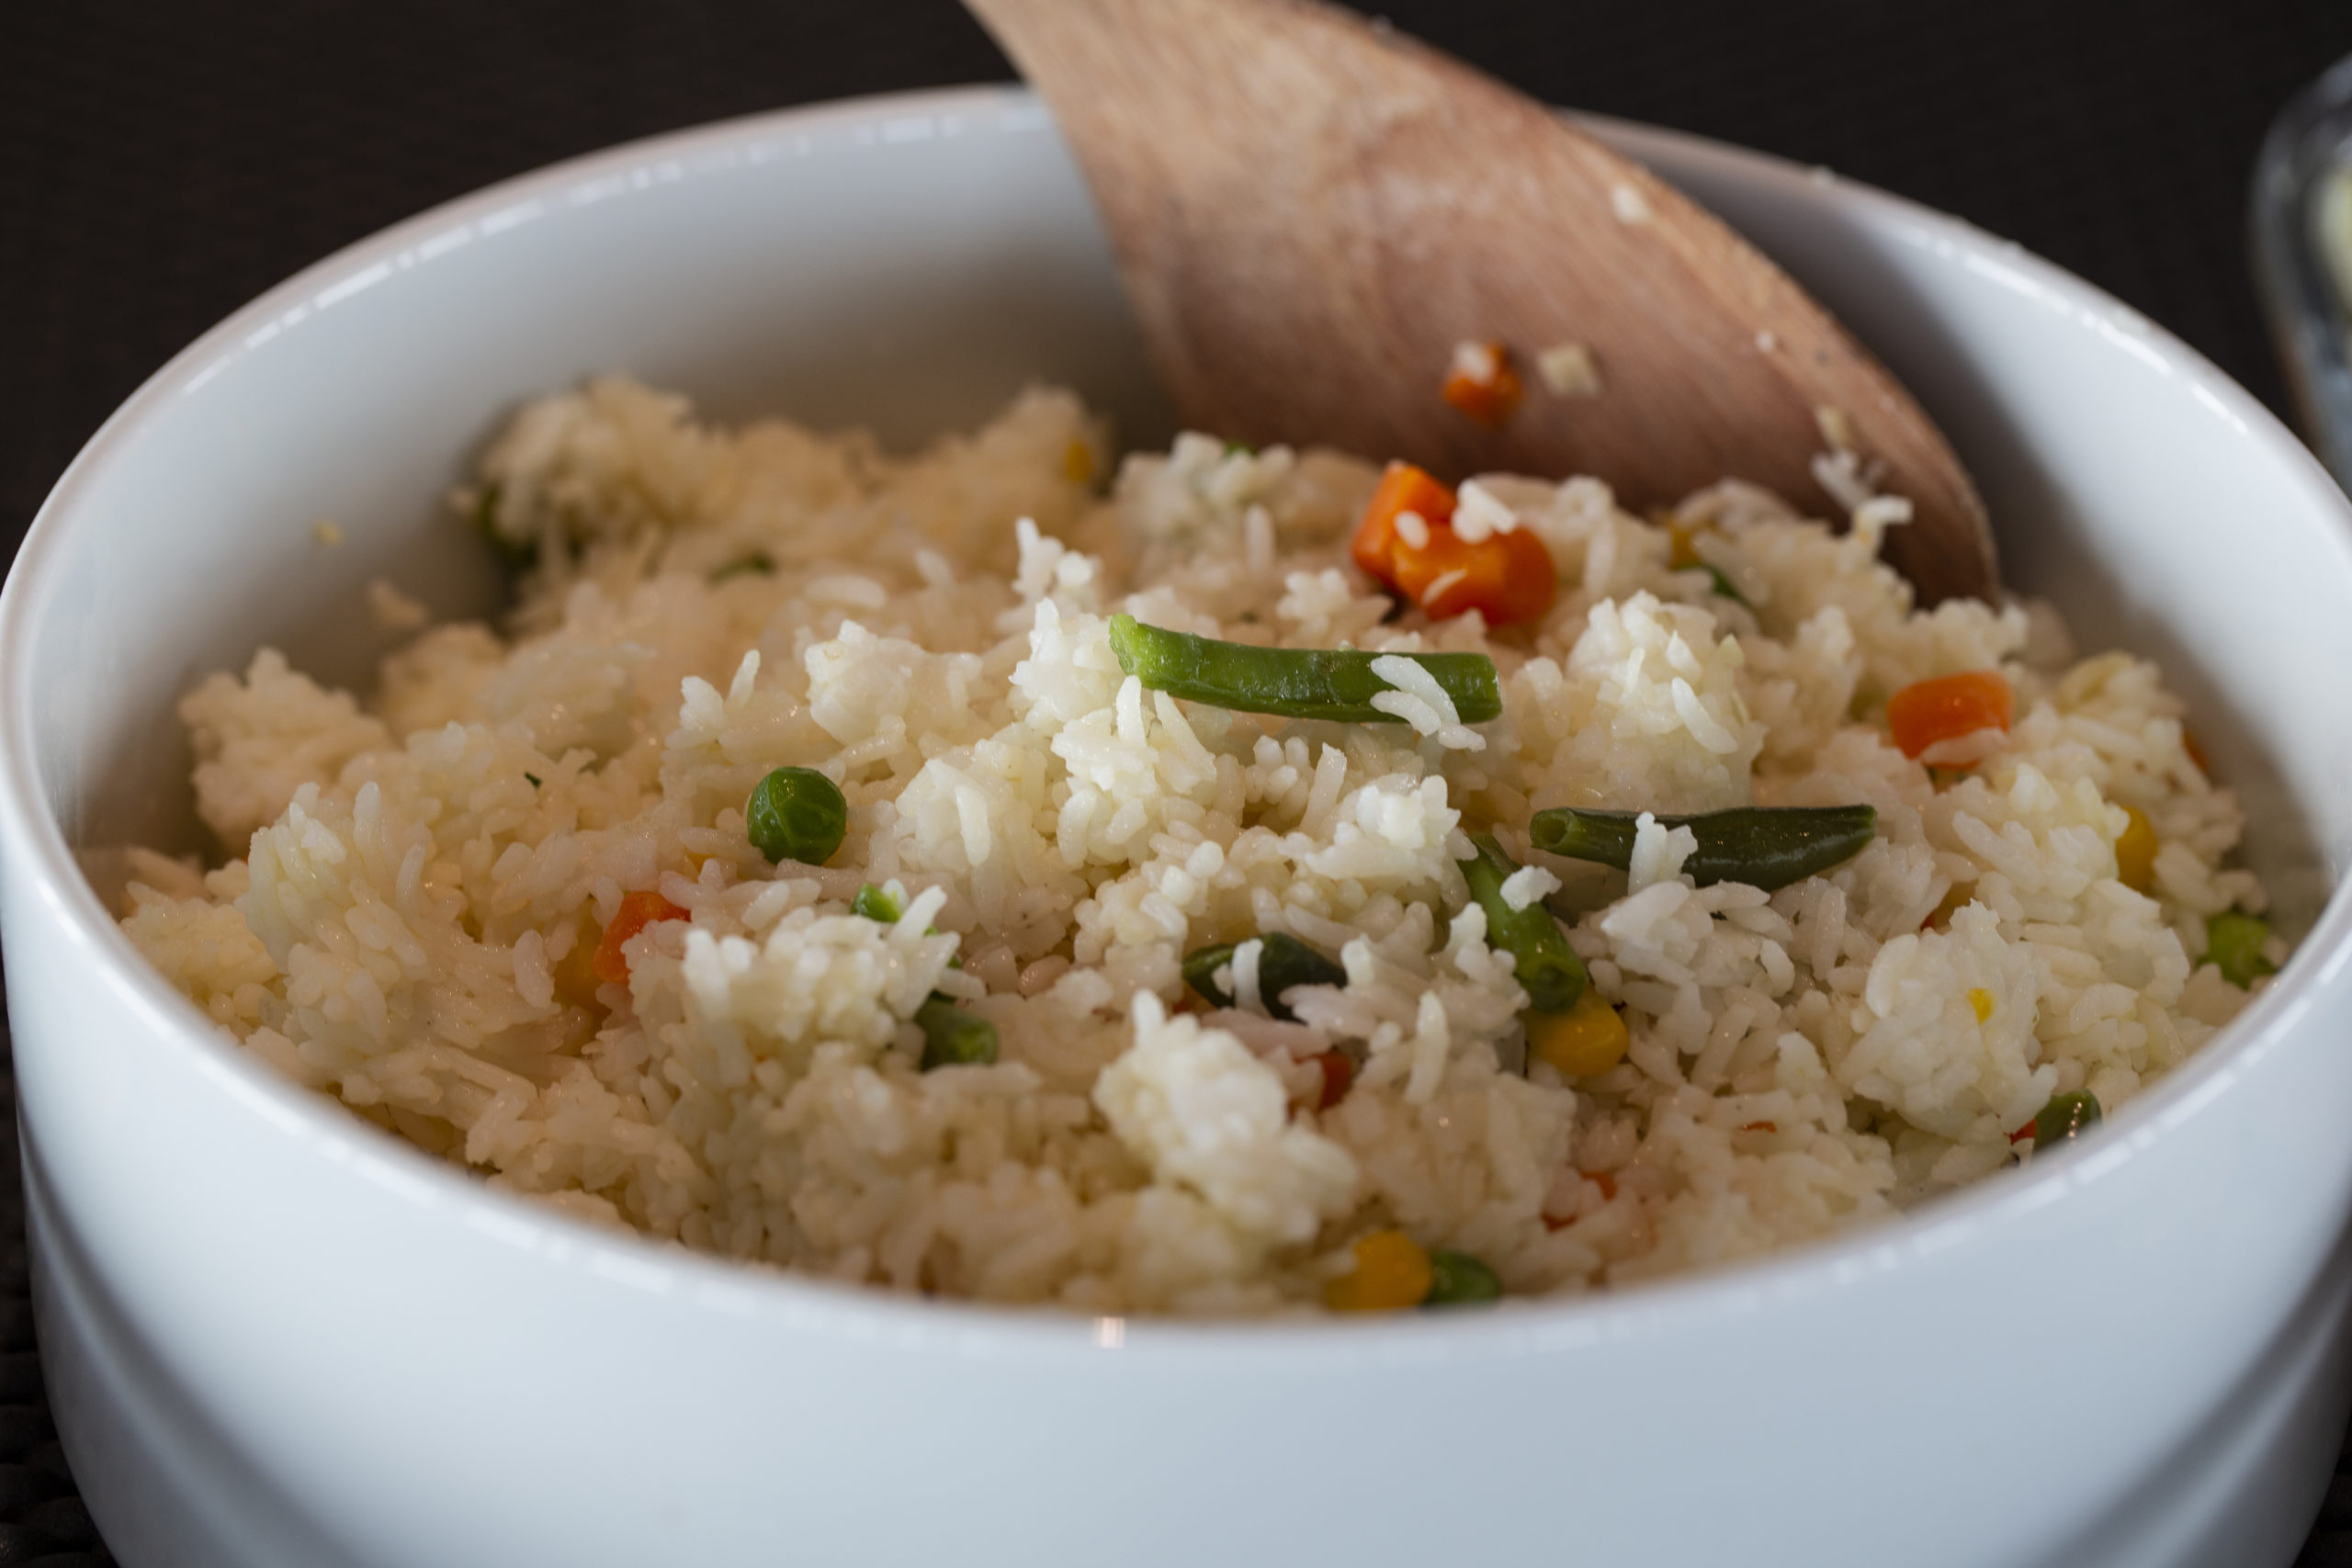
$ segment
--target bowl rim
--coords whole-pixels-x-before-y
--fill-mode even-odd
[[[731,1315],[748,1314],[845,1337],[966,1352],[1041,1354],[1118,1348],[1158,1355],[1318,1354],[1387,1363],[1550,1351],[1680,1332],[1682,1325],[1805,1301],[1978,1240],[2009,1218],[2050,1206],[2162,1143],[2290,1040],[2293,1026],[2352,964],[2352,897],[2340,874],[2317,919],[2278,976],[2212,1043],[2114,1115],[2102,1135],[1939,1197],[1919,1210],[1758,1258],[1611,1290],[1512,1303],[1494,1314],[1356,1319],[1121,1317],[1043,1306],[932,1299],[695,1252],[677,1244],[600,1226],[512,1193],[375,1127],[218,1037],[210,1020],[142,958],[100,900],[46,804],[35,760],[31,643],[82,499],[108,461],[186,396],[312,314],[480,238],[646,185],[718,175],[741,165],[820,155],[877,139],[1056,133],[1051,117],[1024,87],[979,85],[874,95],[751,114],[621,143],[532,170],[444,202],[339,249],[243,305],[157,369],[87,440],[40,507],[0,593],[0,834],[8,877],[34,894],[70,945],[145,1027],[141,1046],[176,1055],[266,1122],[469,1233],[578,1272],[577,1286],[618,1284]],[[1860,183],[1689,133],[1599,116],[1577,117],[1637,159],[1662,151],[1763,187],[1815,186],[1809,196],[1877,220],[1902,243],[1936,250],[2131,344],[2186,380],[2212,414],[2261,442],[2335,519],[2335,545],[2352,573],[2352,504],[2273,414],[2193,349],[2090,284],[1964,221]]]

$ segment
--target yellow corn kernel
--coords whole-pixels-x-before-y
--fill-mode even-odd
[[[1366,1235],[1354,1244],[1355,1270],[1326,1283],[1324,1294],[1327,1306],[1337,1311],[1368,1312],[1402,1310],[1419,1306],[1428,1294],[1434,1278],[1429,1254],[1409,1237],[1396,1230],[1384,1230]]]
[[[1668,513],[1665,525],[1670,542],[1669,569],[1682,570],[1697,568],[1702,564],[1694,546],[1696,530],[1683,523],[1672,513]]]
[[[1631,1044],[1628,1028],[1618,1011],[1590,986],[1586,987],[1570,1010],[1563,1013],[1529,1013],[1525,1019],[1530,1052],[1566,1077],[1588,1077],[1605,1072],[1623,1060]]]
[[[1994,995],[1989,989],[1978,987],[1970,989],[1967,995],[1977,1020],[1981,1023],[1988,1020],[1995,1010],[1996,999]]]
[[[601,932],[589,911],[583,911],[576,927],[574,941],[562,957],[552,965],[551,975],[556,999],[568,1007],[598,1008],[596,994],[599,983],[594,973],[593,964]]]
[[[2114,844],[2119,879],[2135,891],[2146,893],[2152,885],[2154,862],[2158,850],[2158,840],[2151,820],[2136,807],[2126,807],[2128,824]]]
[[[1093,458],[1091,449],[1083,440],[1074,439],[1067,445],[1062,466],[1065,476],[1071,483],[1085,484],[1091,480],[1093,474]]]

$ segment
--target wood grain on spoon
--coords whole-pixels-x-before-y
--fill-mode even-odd
[[[1328,444],[1376,458],[1403,456],[1451,476],[1492,470],[1602,476],[1633,506],[1668,502],[1727,475],[1759,482],[1829,516],[1843,514],[1810,470],[1825,443],[1819,410],[1837,409],[1864,457],[1883,465],[1880,488],[1912,498],[1917,520],[1889,534],[1885,554],[1928,600],[1996,593],[1998,575],[1980,500],[1949,446],[1905,391],[1789,278],[1712,216],[1535,103],[1449,58],[1311,0],[967,0],[1056,112],[1091,185],[1157,367],[1188,424],[1254,443]],[[1525,377],[1527,396],[1500,428],[1486,428],[1442,402],[1437,393],[1458,342],[1502,342]],[[1555,395],[1535,369],[1544,349],[1583,344],[1600,375],[1598,396]]]

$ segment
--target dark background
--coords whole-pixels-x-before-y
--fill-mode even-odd
[[[0,553],[9,553],[58,472],[117,403],[201,330],[299,267],[423,208],[552,160],[680,126],[823,98],[1008,77],[1004,60],[952,0],[373,0],[368,5],[258,0],[80,5],[0,0]],[[2121,0],[1386,0],[1391,20],[1549,100],[1712,135],[1835,169],[1965,217],[2093,280],[2188,340],[2277,408],[2284,398],[2244,265],[2246,181],[2264,128],[2284,99],[2352,47],[2352,0],[2185,4]],[[105,1562],[51,1441],[29,1349],[13,1147],[0,1149],[0,1564]],[[2302,1562],[2352,1564],[2352,1478],[2340,1478]]]

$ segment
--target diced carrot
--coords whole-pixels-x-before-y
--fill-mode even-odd
[[[1955,883],[1946,893],[1937,907],[1921,923],[1921,931],[1942,925],[1951,916],[1974,899],[1974,883]]]
[[[2200,773],[2210,776],[2211,770],[2207,755],[2193,734],[2184,728],[2182,736],[2182,745],[2190,761],[2195,764]]]
[[[1431,528],[1450,522],[1456,504],[1453,491],[1414,465],[1394,460],[1386,468],[1359,523],[1351,551],[1357,566],[1391,587],[1395,582],[1393,556],[1399,541],[1396,520],[1403,513],[1411,512]]]
[[[1498,343],[1464,342],[1457,346],[1441,391],[1445,401],[1469,418],[1491,427],[1498,427],[1508,421],[1521,400],[1523,387],[1504,346]]]
[[[1594,1182],[1600,1188],[1604,1201],[1613,1201],[1619,1188],[1610,1173],[1598,1171],[1584,1171],[1579,1173],[1584,1179]]]
[[[2136,807],[2126,807],[2127,827],[2115,841],[2114,852],[2118,864],[2118,879],[2135,891],[2145,894],[2153,884],[2154,863],[2161,845],[2151,820]]]
[[[1448,618],[1477,608],[1493,626],[1539,620],[1550,608],[1557,591],[1556,570],[1545,545],[1526,528],[1496,533],[1476,542],[1463,540],[1450,525],[1455,510],[1454,493],[1413,465],[1392,461],[1362,516],[1351,549],[1357,565],[1435,618]],[[1419,522],[1399,526],[1399,519],[1408,513]]]
[[[1894,740],[1906,757],[1916,758],[1938,742],[1964,736],[1990,727],[2008,730],[2013,719],[2014,695],[2007,681],[1996,671],[1975,671],[1918,682],[1895,693],[1887,705],[1887,720]]]
[[[1739,1126],[1738,1131],[1744,1133],[1762,1132],[1767,1133],[1777,1133],[1777,1123],[1771,1121],[1758,1121]]]
[[[1431,526],[1427,547],[1416,549],[1401,539],[1393,551],[1396,587],[1433,619],[1449,618],[1477,608],[1492,626],[1539,620],[1549,609],[1556,594],[1556,571],[1546,546],[1524,527],[1493,535],[1474,543],[1463,540],[1449,525]]]
[[[638,891],[625,895],[613,920],[605,929],[591,967],[596,979],[604,983],[626,983],[629,975],[628,962],[622,949],[626,942],[648,926],[661,921],[686,919],[689,912],[653,891]]]
[[[2011,1144],[2032,1140],[2036,1132],[2036,1123],[2030,1120],[2023,1126],[2009,1135],[2008,1140]]]
[[[1347,1093],[1354,1074],[1354,1066],[1349,1057],[1336,1050],[1327,1050],[1313,1058],[1322,1072],[1322,1085],[1317,1102],[1317,1111],[1329,1111],[1338,1104]]]

